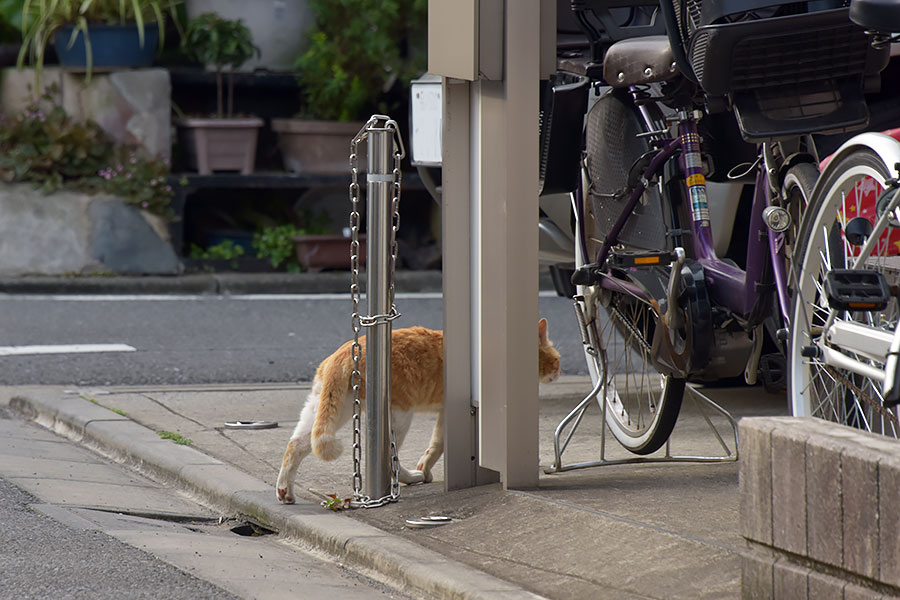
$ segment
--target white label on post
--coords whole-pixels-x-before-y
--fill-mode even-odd
[[[414,166],[440,166],[442,162],[442,94],[440,80],[436,82],[422,83],[413,81],[411,90],[412,108],[412,154],[411,161]]]

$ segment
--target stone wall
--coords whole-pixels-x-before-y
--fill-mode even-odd
[[[175,274],[181,271],[181,264],[169,241],[165,223],[161,219],[124,203],[121,199],[107,195],[89,195],[68,190],[45,194],[27,184],[0,184],[0,275],[125,273],[130,274]]]
[[[900,598],[900,442],[814,418],[744,418],[739,425],[741,528],[749,548],[743,560],[742,597],[746,600],[782,599],[799,600],[849,600]]]
[[[83,74],[54,67],[45,67],[41,74],[41,87],[47,89],[54,83],[57,88],[56,102],[65,108],[68,114],[78,119],[90,119],[95,121],[118,143],[136,144],[148,157],[171,158],[171,86],[169,72],[165,69],[124,70],[105,73],[95,72],[88,84]],[[8,68],[0,70],[0,111],[17,112],[30,101],[35,85],[34,70]]]

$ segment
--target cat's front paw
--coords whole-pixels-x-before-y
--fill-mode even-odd
[[[293,504],[295,501],[290,486],[284,488],[276,487],[276,499],[282,503],[287,504]]]
[[[426,455],[420,460],[415,469],[424,473],[423,483],[431,483],[433,480],[433,475],[430,468],[426,468]]]
[[[400,482],[408,485],[425,482],[426,477],[424,472],[417,470],[408,470],[401,467],[399,477]]]

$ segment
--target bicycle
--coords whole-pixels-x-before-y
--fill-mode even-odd
[[[585,115],[583,158],[579,165],[553,165],[545,150],[541,176],[546,188],[558,191],[578,168],[580,185],[570,186],[575,234],[575,264],[556,266],[554,280],[574,302],[595,395],[617,442],[636,455],[648,455],[660,449],[673,431],[688,381],[713,381],[744,374],[752,382],[761,359],[767,328],[782,356],[789,352],[792,311],[815,294],[809,253],[799,273],[792,267],[813,234],[807,213],[828,214],[819,198],[826,184],[846,171],[843,154],[820,177],[813,133],[862,127],[868,121],[863,86],[888,63],[886,48],[871,46],[872,36],[849,20],[847,7],[771,0],[716,2],[708,0],[666,0],[647,8],[645,0],[573,0],[572,8],[591,45],[587,62],[564,60],[553,89],[559,97],[588,84],[597,97]],[[707,187],[751,181],[728,202],[710,201]],[[552,147],[553,125],[560,120],[553,102],[545,102],[544,149]],[[561,470],[560,443],[563,426],[582,414],[584,402],[558,428],[555,470]],[[736,211],[747,227],[730,230],[728,216],[716,222],[716,213]],[[868,149],[877,144],[868,136],[858,142]],[[798,385],[796,363],[792,360],[793,385]],[[747,242],[738,249],[741,231]],[[818,321],[806,330],[815,335]]]
[[[900,400],[900,322],[897,303],[900,262],[900,144],[892,137],[865,133],[848,141],[836,152],[813,193],[813,202],[799,234],[801,243],[794,258],[798,275],[794,305],[790,361],[792,413],[799,416],[814,416],[896,438],[900,436],[897,405]],[[900,4],[866,0],[852,5],[850,17],[871,31],[900,31]],[[885,46],[898,39],[886,33],[874,33],[873,45]],[[900,129],[893,135],[900,140]]]

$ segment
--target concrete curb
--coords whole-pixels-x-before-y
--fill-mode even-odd
[[[534,600],[542,597],[513,584],[477,570],[389,533],[341,515],[325,511],[316,504],[305,503],[288,506],[277,503],[270,486],[231,466],[190,447],[162,440],[153,431],[77,396],[60,398],[58,390],[44,392],[35,388],[9,399],[10,407],[45,427],[155,478],[176,485],[211,506],[226,513],[242,515],[291,539],[392,587],[438,598],[476,600]]]
[[[169,276],[47,276],[38,275],[15,277],[0,277],[0,294],[192,294],[305,294],[348,293],[350,285],[350,275],[346,272],[332,272],[290,274],[286,273],[218,273]],[[400,293],[430,292],[439,294],[442,290],[442,271],[398,271],[395,276],[395,290]],[[553,283],[545,268],[539,275],[539,289],[549,291],[554,290]],[[365,292],[366,281],[364,275],[361,279],[361,287]]]
[[[194,274],[174,276],[42,276],[0,277],[0,293],[13,294],[237,294],[260,293],[268,294],[307,293],[341,293],[349,291],[350,275],[346,272],[325,272],[312,274],[264,273],[228,273]],[[442,273],[438,271],[398,271],[395,277],[395,286],[398,292],[440,292],[442,288]]]

